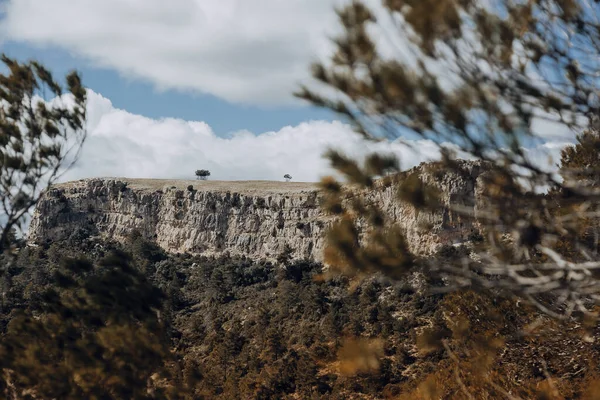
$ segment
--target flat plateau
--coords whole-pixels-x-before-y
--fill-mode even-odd
[[[192,185],[195,190],[206,192],[236,192],[242,194],[247,194],[256,195],[260,194],[289,193],[302,193],[313,192],[319,189],[317,182],[287,182],[258,180],[236,181],[198,180],[156,179],[136,179],[119,177],[115,178],[105,177],[107,178],[91,178],[67,182],[55,185],[57,188],[78,186],[87,182],[94,180],[113,180],[126,182],[129,188],[144,191],[142,190],[154,191],[175,186],[176,189],[186,190],[189,185]]]

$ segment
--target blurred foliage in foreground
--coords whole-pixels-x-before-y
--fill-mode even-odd
[[[596,328],[600,296],[599,216],[598,212],[599,114],[600,4],[585,0],[459,0],[425,1],[401,0],[374,2],[356,0],[338,10],[341,32],[333,41],[335,49],[329,60],[313,65],[314,85],[301,87],[296,96],[340,114],[362,135],[371,140],[396,139],[417,151],[419,140],[429,140],[438,145],[441,159],[437,166],[441,171],[461,172],[455,155],[481,160],[489,165],[481,196],[486,200],[475,209],[449,206],[440,201],[434,189],[417,177],[397,175],[399,162],[393,157],[374,154],[361,163],[332,149],[327,157],[349,185],[343,186],[330,177],[323,180],[326,209],[339,218],[329,234],[326,260],[334,272],[364,277],[377,271],[397,280],[420,272],[435,282],[444,282],[443,288],[429,287],[438,292],[455,292],[447,299],[460,299],[472,291],[497,300],[515,299],[576,330],[581,322],[589,331]],[[452,257],[422,259],[411,253],[405,234],[376,205],[368,204],[362,194],[374,187],[377,178],[394,181],[398,188],[398,201],[411,203],[418,212],[449,212],[478,224],[481,244],[469,246]],[[503,375],[495,375],[489,366],[502,361],[503,337],[486,334],[477,337],[474,327],[459,320],[453,322],[452,337],[468,336],[471,340],[454,347],[447,339],[443,329],[421,334],[420,342],[426,347],[441,346],[454,367],[449,369],[465,398],[511,398],[516,396]],[[566,140],[577,135],[577,145],[562,150],[559,174],[532,157],[530,149],[561,133]],[[574,397],[557,387],[544,359],[539,368],[547,378],[545,385],[546,398]],[[490,309],[479,319],[481,325],[495,321],[496,310]],[[441,395],[428,384],[426,393],[436,399]],[[590,398],[598,397],[597,384],[590,384]],[[522,327],[509,335],[528,335],[531,331]],[[596,340],[592,335],[583,333],[578,339]],[[431,383],[442,379],[438,373]]]
[[[148,382],[160,369],[169,357],[169,343],[162,324],[157,315],[163,299],[163,293],[147,281],[142,274],[131,266],[128,257],[120,252],[114,252],[101,260],[96,267],[85,259],[64,258],[53,272],[44,271],[48,284],[30,288],[32,297],[27,300],[27,306],[17,311],[10,319],[0,345],[0,363],[5,374],[3,390],[18,399],[20,393],[30,392],[36,398],[80,399],[85,398],[155,398],[148,395]]]
[[[464,288],[495,289],[520,297],[546,313],[559,318],[592,313],[591,305],[600,300],[596,271],[600,268],[597,233],[582,234],[582,226],[595,226],[599,190],[597,184],[598,136],[600,51],[600,4],[583,0],[505,0],[383,1],[379,7],[370,8],[365,2],[357,0],[338,10],[342,33],[334,39],[335,49],[330,61],[313,65],[313,75],[318,85],[301,88],[297,95],[313,104],[333,110],[348,120],[359,133],[370,139],[397,139],[410,146],[425,138],[438,144],[442,160],[437,164],[441,171],[458,171],[455,154],[488,162],[491,167],[483,193],[488,205],[477,210],[461,208],[449,210],[465,219],[476,219],[486,243],[475,257],[469,254],[454,263],[428,263],[427,274],[446,280],[448,290]],[[322,185],[329,198],[328,209],[342,218],[333,229],[329,261],[357,269],[382,270],[389,275],[408,273],[416,265],[403,236],[376,207],[364,208],[360,201],[343,202],[345,192],[333,179],[326,179]],[[355,189],[370,189],[376,177],[398,172],[398,161],[389,156],[373,154],[363,165],[333,150],[328,155],[332,164]],[[531,158],[529,148],[560,132],[580,134],[578,146],[563,151],[561,177]],[[427,185],[410,176],[399,183],[398,199],[412,203],[419,210],[435,212],[444,208]],[[367,240],[357,241],[356,225],[372,227]],[[535,191],[549,188],[552,197],[538,195]]]
[[[86,92],[79,75],[74,71],[66,76],[68,95],[61,86],[44,66],[34,61],[22,63],[2,55],[1,60],[8,70],[8,75],[0,74],[0,252],[6,248],[9,237],[22,227],[30,210],[37,202],[42,191],[57,181],[60,177],[77,159],[86,137]],[[52,96],[51,100],[41,96]]]

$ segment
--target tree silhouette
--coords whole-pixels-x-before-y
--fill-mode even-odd
[[[327,154],[333,167],[348,181],[344,186],[331,177],[323,179],[324,207],[337,217],[328,234],[324,257],[331,271],[351,275],[357,279],[379,272],[397,280],[423,272],[432,290],[459,293],[458,300],[467,290],[480,292],[497,302],[508,297],[536,307],[538,312],[557,319],[571,321],[575,316],[596,327],[600,298],[598,234],[591,234],[600,220],[596,207],[600,194],[597,189],[598,139],[591,132],[580,134],[594,125],[591,120],[599,115],[600,71],[600,5],[586,0],[500,0],[491,2],[474,0],[385,0],[375,11],[370,8],[371,1],[357,0],[338,10],[341,32],[334,40],[334,50],[329,61],[313,64],[312,74],[319,85],[301,87],[296,96],[340,114],[367,140],[396,140],[416,152],[422,140],[437,145],[441,161],[428,167],[427,176],[401,174],[394,159],[373,153],[363,164],[334,150]],[[404,232],[365,195],[380,184],[397,187],[397,200],[415,208],[415,212],[451,213],[455,219],[476,221],[485,240],[461,253],[452,248],[448,257],[422,257],[412,253]],[[461,397],[486,396],[476,384],[485,381],[483,359],[494,360],[497,349],[489,331],[483,336],[470,335],[473,327],[459,328],[460,323],[453,321],[450,338],[442,329],[421,336],[424,342],[448,353]],[[481,197],[476,208],[445,204],[430,182],[449,173],[468,178],[468,173],[457,160],[457,155],[478,159],[485,172],[478,179],[477,196]],[[535,160],[530,146],[546,142],[550,124],[553,131],[580,133],[578,144],[562,153],[562,179]],[[426,390],[425,398],[459,397],[459,393],[434,394],[436,390]],[[537,397],[560,398],[557,388],[552,387]],[[468,347],[476,350],[479,360],[465,362]],[[503,393],[510,396],[494,382],[488,381],[490,393]],[[494,321],[493,312],[484,312],[477,321]],[[589,398],[598,398],[598,387],[592,384]],[[535,193],[542,188],[550,188],[549,193]]]
[[[292,178],[293,177],[289,174],[285,174],[284,177],[284,179],[287,181],[285,182],[289,182]]]
[[[195,174],[197,178],[198,179],[205,180],[211,175],[210,171],[202,169],[200,170],[196,170]]]
[[[0,74],[0,165],[0,252],[6,247],[9,234],[13,228],[19,230],[27,214],[39,199],[41,192],[51,186],[77,159],[82,145],[86,137],[85,123],[86,115],[86,92],[77,73],[73,71],[66,76],[67,91],[68,96],[46,68],[34,61],[21,63],[3,55],[1,59],[8,70],[8,74]],[[44,93],[57,97],[51,102],[38,96]]]
[[[2,312],[4,327],[0,339],[0,392],[3,398],[56,398],[69,399],[92,398],[177,398],[178,388],[152,388],[151,377],[166,379],[165,366],[169,359],[169,341],[158,313],[164,294],[148,281],[124,253],[114,252],[95,265],[80,257],[65,259],[43,267],[50,281],[35,290],[39,295],[20,306],[18,312],[9,314]],[[30,209],[37,203],[43,189],[48,189],[77,159],[86,136],[85,123],[86,92],[77,73],[67,75],[68,96],[63,91],[46,68],[34,61],[23,64],[3,56],[2,60],[8,68],[9,75],[0,75],[0,229],[0,276],[8,281],[20,253],[8,254],[8,245],[14,242],[15,228],[19,228]],[[40,98],[39,94],[50,94],[57,97],[50,101]]]
[[[429,276],[437,276],[449,283],[448,290],[469,287],[485,290],[493,288],[518,296],[554,316],[570,316],[574,311],[587,315],[592,311],[580,297],[600,302],[600,286],[594,277],[600,266],[600,257],[581,240],[575,245],[586,263],[575,262],[551,246],[560,237],[580,238],[577,224],[585,217],[593,217],[581,208],[562,208],[558,217],[556,202],[531,190],[544,187],[576,197],[579,204],[596,201],[600,195],[588,186],[558,179],[555,174],[538,165],[527,150],[528,144],[543,141],[547,132],[538,121],[550,121],[555,128],[582,132],[600,112],[600,102],[596,101],[600,88],[598,58],[600,54],[600,7],[583,0],[497,1],[491,8],[478,1],[451,0],[439,2],[404,0],[382,2],[382,14],[377,17],[363,1],[357,0],[338,11],[343,33],[335,39],[336,48],[329,64],[313,64],[313,76],[328,91],[303,87],[295,94],[311,103],[335,111],[349,121],[361,135],[370,140],[410,137],[433,141],[438,147],[442,159],[432,170],[465,174],[456,160],[456,152],[485,161],[488,171],[482,178],[486,203],[477,210],[458,208],[447,210],[462,220],[477,219],[488,245],[476,258],[466,256],[456,262],[430,263],[410,253],[403,233],[393,226],[375,206],[362,207],[362,201],[343,202],[351,193],[329,178],[323,182],[329,209],[341,217],[329,237],[328,264],[363,272],[381,271],[397,277],[425,267]],[[374,154],[361,167],[355,160],[333,150],[328,155],[333,167],[342,173],[351,185],[366,189],[373,188],[375,178],[397,170],[397,161],[391,157]],[[400,199],[420,210],[444,211],[433,189],[419,177],[396,176]],[[382,36],[396,45],[384,47],[409,49],[410,62],[403,58],[406,53],[382,56]],[[359,240],[356,226],[367,223],[373,228],[368,236]],[[596,138],[583,134],[587,152],[596,153]],[[499,240],[510,232],[514,241]],[[408,141],[402,141],[414,151],[419,151]],[[577,52],[563,50],[576,46]],[[402,22],[388,24],[385,19]],[[567,149],[563,157],[571,158]]]

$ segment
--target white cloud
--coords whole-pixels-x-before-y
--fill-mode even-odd
[[[297,87],[298,82],[308,77],[310,60],[328,54],[330,47],[328,37],[337,26],[334,6],[345,0],[171,0],[8,0],[3,6],[4,16],[0,26],[2,37],[42,45],[55,45],[91,60],[94,64],[115,69],[127,75],[148,80],[159,87],[198,91],[211,94],[234,102],[272,104],[294,101],[291,94]]]
[[[285,173],[291,174],[295,181],[318,181],[322,176],[332,173],[327,161],[322,156],[327,149],[333,147],[355,157],[360,157],[374,151],[396,153],[405,169],[423,161],[435,159],[439,154],[436,145],[429,141],[412,142],[416,149],[410,149],[398,142],[390,143],[385,142],[375,143],[366,141],[352,131],[349,126],[340,122],[312,121],[295,126],[284,127],[278,131],[255,134],[247,131],[238,132],[227,138],[216,136],[210,126],[203,122],[174,119],[155,120],[114,108],[109,100],[96,93],[88,91],[88,137],[79,161],[63,178],[63,180],[93,177],[184,178],[193,179],[195,169],[208,168],[212,173],[211,179],[234,180],[258,179],[263,180],[282,180]]]
[[[182,178],[193,179],[195,169],[209,169],[212,173],[211,179],[222,180],[282,180],[283,174],[290,173],[296,181],[318,181],[322,176],[333,173],[323,155],[328,148],[335,148],[358,159],[372,152],[392,153],[398,155],[402,168],[406,169],[422,162],[436,159],[439,154],[437,146],[433,142],[424,140],[408,141],[410,148],[399,142],[368,142],[352,131],[349,126],[340,122],[311,121],[295,126],[287,126],[275,132],[253,133],[244,130],[225,138],[215,135],[210,126],[203,122],[174,119],[155,120],[114,108],[109,100],[96,93],[88,91],[88,138],[79,161],[63,178],[63,180],[94,177]],[[530,156],[538,164],[553,168],[548,162],[548,155],[556,157],[564,143],[550,142],[529,150]]]

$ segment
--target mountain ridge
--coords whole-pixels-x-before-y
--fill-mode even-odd
[[[56,185],[43,195],[34,213],[29,233],[29,240],[37,244],[66,238],[81,231],[86,234],[98,235],[122,241],[135,230],[171,253],[188,253],[206,255],[243,255],[255,259],[273,259],[287,248],[291,248],[293,258],[321,261],[326,229],[334,218],[324,213],[319,206],[318,184],[312,183],[265,181],[214,181],[108,178],[90,178]],[[396,185],[379,183],[372,189],[362,193],[366,201],[376,203],[392,221],[399,224],[405,233],[412,252],[424,254],[432,253],[442,245],[457,242],[471,230],[476,229],[476,221],[461,221],[450,210],[451,204],[475,208],[478,201],[476,194],[482,175],[489,169],[480,161],[460,161],[458,171],[440,173],[432,168],[435,164],[426,162],[401,174],[417,173],[421,180],[438,188],[445,208],[438,212],[419,212],[410,205],[398,200]]]

